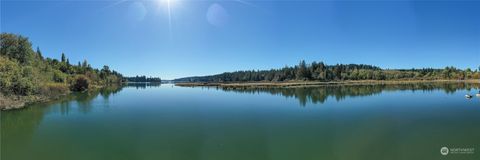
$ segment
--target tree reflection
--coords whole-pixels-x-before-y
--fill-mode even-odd
[[[161,86],[161,83],[151,82],[144,82],[146,83],[141,82],[137,82],[135,83],[126,83],[126,85],[124,86],[129,87],[133,87],[137,89],[146,89],[147,87],[150,88],[157,87]]]
[[[427,91],[441,90],[448,94],[452,94],[459,90],[465,90],[478,89],[480,88],[480,84],[474,83],[405,83],[401,84],[365,84],[335,85],[297,87],[247,87],[243,86],[237,87],[238,86],[216,87],[216,88],[224,91],[255,94],[258,93],[269,93],[273,95],[281,95],[287,97],[293,97],[297,99],[303,107],[309,102],[316,104],[319,103],[323,103],[330,97],[334,98],[338,101],[344,100],[345,98],[350,97],[371,96],[386,91]]]
[[[104,106],[108,106],[109,99],[111,95],[114,95],[122,90],[123,86],[119,86],[113,85],[115,86],[108,86],[98,89],[85,92],[71,94],[61,99],[59,103],[60,103],[60,110],[62,115],[64,115],[68,114],[71,109],[73,103],[75,103],[80,113],[88,113],[92,111],[93,105],[92,103],[94,99],[101,96],[105,101],[104,102],[108,103],[103,105]]]
[[[13,159],[9,157],[22,155],[25,153],[14,153],[17,151],[23,151],[25,146],[29,143],[36,129],[46,114],[50,112],[59,112],[63,115],[68,115],[74,105],[71,104],[78,104],[78,109],[83,113],[89,113],[92,109],[92,100],[100,95],[104,98],[108,98],[112,95],[118,93],[123,88],[120,86],[109,86],[101,89],[89,91],[88,92],[76,93],[65,96],[58,100],[45,103],[41,103],[33,104],[23,109],[8,111],[2,111],[0,118],[1,120],[0,141],[2,145],[1,150],[2,155],[1,155],[0,159]],[[7,146],[3,147],[3,144],[10,144]]]

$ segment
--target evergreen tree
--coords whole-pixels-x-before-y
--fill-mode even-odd
[[[87,68],[89,64],[88,64],[87,60],[84,60],[82,64],[82,68],[85,69]]]
[[[42,59],[43,59],[43,57],[42,52],[41,52],[39,47],[38,46],[36,52],[39,58]]]
[[[299,80],[307,80],[311,77],[309,77],[309,72],[308,72],[306,64],[304,60],[301,60],[297,68],[296,75],[296,79]]]
[[[66,62],[66,57],[64,53],[62,51],[61,58],[61,62]]]

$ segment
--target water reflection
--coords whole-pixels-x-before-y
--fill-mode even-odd
[[[133,87],[137,89],[146,89],[147,87],[149,88],[160,87],[161,85],[161,83],[149,82],[144,83],[140,82],[138,83],[128,83],[124,86],[127,87]]]
[[[262,93],[268,93],[274,95],[297,98],[300,103],[303,106],[310,102],[315,104],[319,103],[322,104],[330,97],[334,98],[335,100],[340,101],[348,97],[353,97],[370,96],[379,94],[385,91],[422,91],[427,92],[437,90],[441,90],[448,94],[452,94],[459,90],[466,90],[470,92],[472,90],[477,90],[480,88],[480,84],[476,83],[406,83],[402,84],[380,84],[358,85],[333,85],[310,87],[312,86],[302,87],[275,87],[277,88],[267,87],[258,88],[250,87],[213,87],[219,90],[230,92],[245,93],[255,94]]]
[[[68,114],[72,109],[72,103],[78,104],[78,109],[82,111],[82,113],[87,113],[91,110],[92,106],[92,100],[101,95],[104,99],[108,99],[112,95],[116,94],[122,90],[122,86],[111,86],[92,91],[80,93],[71,94],[60,99],[55,101],[44,103],[33,104],[25,108],[17,110],[7,111],[1,111],[6,113],[3,113],[1,117],[2,131],[9,129],[20,128],[33,128],[31,127],[19,127],[25,125],[35,125],[39,123],[45,113],[49,112],[57,108],[51,108],[47,106],[59,105],[60,114],[64,115]]]
[[[58,100],[45,103],[32,104],[28,107],[22,109],[9,111],[2,111],[0,117],[1,121],[0,140],[2,144],[9,144],[8,147],[1,147],[1,153],[10,153],[8,154],[2,154],[0,159],[12,159],[7,156],[18,151],[23,151],[25,146],[30,142],[35,130],[41,122],[44,116],[50,112],[59,111],[61,115],[67,115],[71,112],[73,107],[72,103],[78,104],[77,108],[82,113],[87,113],[91,112],[93,106],[91,101],[100,95],[107,100],[108,97],[121,91],[122,87],[120,86],[111,86],[103,88],[87,92],[71,94]],[[25,153],[18,153],[16,155],[21,155]],[[60,107],[49,107],[57,105]]]
[[[88,113],[92,111],[94,105],[93,102],[94,99],[100,96],[103,98],[104,102],[103,106],[108,107],[109,97],[112,95],[114,95],[122,90],[123,86],[108,86],[100,89],[87,92],[79,93],[75,93],[68,96],[60,100],[60,111],[62,115],[68,114],[71,110],[72,106],[76,106],[78,109],[80,113]],[[71,105],[75,103],[77,105]]]
[[[339,101],[353,97],[370,96],[389,92],[406,91],[419,92],[419,96],[440,91],[450,94],[457,92],[477,92],[480,84],[450,83],[425,83],[423,84],[377,85],[354,85],[282,88],[217,88],[220,92],[227,91],[225,102],[211,97],[204,97],[206,92],[192,92],[184,88],[175,93],[169,88],[144,93],[133,89],[145,89],[160,86],[147,84],[122,86],[131,88],[122,91],[122,87],[111,87],[89,92],[73,94],[61,100],[44,104],[37,104],[21,110],[1,112],[1,159],[121,159],[127,157],[127,159],[356,159],[384,159],[400,155],[409,159],[433,159],[431,152],[439,155],[438,151],[443,145],[471,146],[479,143],[477,138],[480,132],[477,128],[479,120],[478,107],[470,107],[476,104],[465,101],[437,101],[444,94],[436,94],[434,98],[411,103],[417,106],[427,106],[434,103],[439,105],[433,113],[429,107],[375,108],[361,108],[357,103],[346,103],[348,109],[331,107],[331,110],[305,110],[289,103],[281,104],[287,107],[264,107],[272,102],[267,99],[261,99],[253,103],[254,107],[225,107],[244,99],[239,94],[252,94],[265,93],[295,98],[302,104],[311,103],[324,103],[329,97]],[[402,103],[408,99],[401,98],[374,104],[380,106],[388,106],[393,103]],[[179,103],[168,96],[158,95],[172,95],[184,99],[186,103]],[[191,97],[201,97],[203,101],[189,101]],[[107,112],[97,112],[103,107],[111,107]],[[363,97],[368,102],[371,98]],[[412,150],[426,154],[418,154]],[[113,105],[123,105],[117,108]],[[150,99],[137,99],[141,97]]]

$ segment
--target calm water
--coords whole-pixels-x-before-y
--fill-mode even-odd
[[[74,95],[62,101],[32,106],[23,110],[1,112],[1,160],[8,160],[117,160],[130,159],[194,160],[198,159],[213,160],[303,160],[310,159],[349,160],[362,159],[366,160],[383,159],[393,160],[400,159],[480,159],[480,98],[465,99],[464,94],[478,92],[479,84],[416,84],[414,85],[375,85],[264,89],[233,89],[176,87],[171,85],[151,86],[140,85],[106,89],[99,92]],[[476,149],[474,154],[451,154],[442,157],[439,149],[444,146]]]

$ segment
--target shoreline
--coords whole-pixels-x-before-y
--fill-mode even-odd
[[[358,85],[381,84],[395,84],[418,83],[480,83],[480,79],[471,79],[467,80],[366,80],[344,81],[330,81],[326,82],[318,81],[298,81],[276,82],[225,82],[227,83],[221,82],[184,82],[174,83],[175,86],[186,87],[234,87],[232,88],[239,87],[262,87],[260,88],[269,87],[293,87],[316,86],[341,85]]]
[[[24,96],[22,95],[5,95],[2,93],[0,93],[0,112],[3,111],[15,110],[25,108],[29,105],[31,104],[40,103],[46,103],[54,101],[59,100],[73,94],[78,93],[82,93],[78,92],[69,91],[62,93],[58,93],[49,95],[45,95],[41,94]],[[92,88],[82,92],[92,92],[96,91],[109,86],[103,86],[93,85]]]
[[[327,82],[315,81],[298,81],[276,82],[237,82],[221,83],[217,82],[213,83],[201,82],[184,82],[174,83],[175,86],[186,87],[214,87],[237,88],[272,88],[281,87],[285,88],[302,87],[328,86],[333,85],[366,85],[389,84],[398,84],[421,83],[480,83],[480,79],[471,79],[467,80],[379,80],[370,80],[348,81],[331,81]],[[50,95],[32,95],[28,96],[10,95],[5,95],[0,92],[0,110],[3,111],[20,109],[24,108],[29,105],[35,103],[44,103],[57,100],[77,92],[72,92],[68,91],[70,92],[60,94]],[[97,90],[107,86],[95,86],[84,92],[89,92]]]
[[[5,96],[7,95],[0,94],[0,110],[3,111],[20,109],[24,108],[28,105],[36,103],[44,103],[57,100],[70,94],[72,93],[67,93],[65,94],[57,95],[53,96],[37,95],[23,96],[15,95],[11,95]]]

